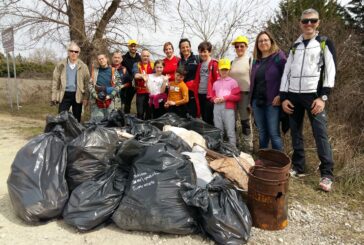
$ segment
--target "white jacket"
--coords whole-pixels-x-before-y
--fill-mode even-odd
[[[288,57],[282,77],[280,89],[281,92],[304,93],[316,93],[317,91],[320,75],[322,63],[320,42],[316,39],[318,35],[316,33],[315,37],[310,40],[306,47],[303,42],[303,36],[301,35],[296,41],[294,46],[296,46],[295,53],[291,50]],[[324,73],[325,75],[322,87],[327,90],[335,86],[334,85],[336,71],[335,62],[335,53],[333,45],[331,41],[327,39],[324,51]]]

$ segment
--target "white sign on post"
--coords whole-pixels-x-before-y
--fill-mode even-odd
[[[2,32],[2,43],[6,53],[14,52],[14,34],[12,26],[11,28],[8,28],[3,31]]]
[[[16,96],[17,108],[19,111],[19,95],[18,84],[16,80],[16,66],[15,62],[14,45],[14,32],[12,27],[11,27],[2,31],[2,42],[5,52],[7,60],[8,76],[7,86],[8,88],[9,101],[11,109],[13,109],[12,95],[9,83],[10,83],[10,76],[9,61],[8,57],[11,52],[13,53],[13,59],[14,77],[16,89]]]

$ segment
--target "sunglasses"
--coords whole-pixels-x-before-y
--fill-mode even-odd
[[[314,18],[310,19],[302,19],[301,22],[303,24],[309,24],[307,23],[316,24],[317,23],[319,19],[317,18]]]
[[[74,50],[69,50],[69,52],[78,54],[79,52],[80,51]]]
[[[236,49],[241,48],[245,48],[247,46],[243,45],[235,45],[235,47]]]

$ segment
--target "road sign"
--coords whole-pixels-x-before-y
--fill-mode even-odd
[[[14,52],[14,34],[12,26],[11,28],[8,28],[3,31],[2,32],[2,43],[5,50],[5,53]]]

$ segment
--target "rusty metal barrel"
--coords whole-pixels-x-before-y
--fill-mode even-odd
[[[291,166],[290,158],[284,153],[276,150],[265,149],[263,150],[259,150],[257,154],[258,158],[254,167],[250,169],[248,188],[248,207],[252,216],[253,224],[255,227],[267,230],[277,230],[284,229],[288,224],[288,195],[289,173]]]

